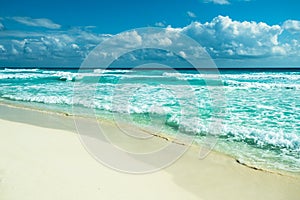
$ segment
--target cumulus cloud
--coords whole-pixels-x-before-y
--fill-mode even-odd
[[[168,46],[172,44],[172,40],[170,38],[164,37],[163,38],[159,38],[158,41],[158,45],[164,46]]]
[[[240,21],[234,20],[227,16],[218,16],[210,21],[203,23],[195,21],[184,27],[173,28],[169,26],[160,34],[152,35],[151,38],[147,38],[143,35],[139,35],[136,31],[132,31],[121,34],[115,41],[115,47],[120,47],[122,44],[124,48],[138,45],[142,47],[146,39],[151,45],[155,44],[162,48],[178,44],[181,42],[176,40],[176,34],[182,33],[189,36],[201,44],[214,59],[229,60],[233,62],[244,60],[246,62],[256,59],[258,63],[267,59],[282,58],[283,61],[295,60],[295,63],[300,63],[300,49],[300,22],[295,20],[288,20],[280,25],[270,25],[263,22],[245,21]],[[18,31],[6,30],[0,31],[0,64],[19,61],[21,63],[30,62],[35,63],[58,63],[62,65],[79,65],[92,49],[96,47],[99,43],[113,36],[108,34],[97,34],[88,29],[81,27],[77,27],[66,30],[58,29],[54,30],[32,31]],[[191,51],[182,48],[179,54],[182,58],[187,58],[196,55],[195,51]],[[163,58],[162,52],[156,51],[147,52],[147,56],[153,58],[158,57],[162,60],[168,60]],[[145,52],[140,52],[139,56],[134,54],[127,60],[133,60],[144,57]],[[110,54],[115,53],[114,48],[112,48]],[[197,54],[201,55],[201,51]],[[108,51],[107,56],[110,55]]]
[[[271,49],[272,54],[275,55],[286,55],[286,51],[284,47],[280,46],[273,46]]]
[[[292,32],[300,32],[300,21],[294,20],[288,20],[283,23],[283,27],[284,29],[289,31]]]
[[[191,12],[192,11],[187,11],[187,15],[192,18],[196,18],[196,17],[195,13]]]
[[[34,65],[39,65],[39,63],[43,63],[48,66],[51,65],[57,66],[58,65],[79,65],[89,52],[101,42],[112,35],[107,34],[96,34],[80,28],[73,28],[73,29],[61,31],[55,31],[51,30],[47,31],[24,32],[20,31],[11,31],[5,30],[0,32],[1,43],[0,50],[0,65],[15,65],[19,64],[31,66]]]
[[[126,32],[122,33],[117,36],[119,37],[115,37],[113,41],[110,44],[113,46],[111,47],[115,46],[119,47],[121,45],[125,48],[129,48],[133,46],[140,45],[142,44],[142,37],[136,32],[138,31],[132,30],[134,31]]]
[[[208,52],[215,56],[224,57],[262,57],[272,55],[272,52],[277,55],[281,52],[283,54],[282,48],[284,48],[282,43],[277,39],[282,32],[282,27],[278,25],[271,25],[261,22],[235,21],[227,16],[219,16],[214,18],[211,22],[202,23],[198,22],[193,22],[189,25],[181,29],[180,31],[194,38],[207,49]]]
[[[184,51],[180,51],[179,54],[181,57],[186,58],[187,56],[185,52]]]
[[[12,17],[12,19],[20,23],[28,26],[41,27],[47,28],[50,29],[57,29],[61,28],[61,25],[55,23],[50,20],[45,18],[41,18],[35,19],[28,17]]]

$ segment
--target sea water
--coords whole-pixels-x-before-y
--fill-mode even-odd
[[[212,130],[210,125],[212,121],[214,109],[211,93],[212,87],[207,86],[209,75],[193,70],[128,70],[122,69],[98,70],[85,70],[81,71],[71,70],[21,69],[1,69],[0,74],[0,102],[5,103],[16,104],[33,108],[73,114],[74,107],[81,109],[80,114],[89,117],[107,118],[113,120],[118,116],[122,116],[130,123],[147,127],[163,127],[163,131],[170,134],[186,134],[195,136],[195,140],[201,143]],[[221,120],[221,128],[218,133],[213,136],[217,138],[216,150],[227,154],[246,164],[254,167],[275,170],[281,170],[300,173],[300,70],[236,70],[221,70],[219,77],[221,84],[213,87],[222,87],[223,94],[219,97],[223,102],[224,115],[220,116]]]

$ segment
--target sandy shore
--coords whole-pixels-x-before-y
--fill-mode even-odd
[[[180,159],[170,166],[155,173],[139,175],[135,175],[118,172],[102,165],[89,154],[82,145],[76,133],[72,117],[68,117],[0,106],[0,199],[5,200],[63,199],[109,199],[210,199],[281,199],[298,200],[300,195],[300,178],[296,177],[252,169],[237,163],[235,159],[215,152],[210,153],[204,160],[198,160],[199,149],[193,145]],[[111,124],[105,123],[103,128],[112,132],[118,130]],[[128,148],[140,148],[139,144],[130,143]],[[142,145],[147,149],[147,144]],[[155,140],[163,140],[157,138]]]

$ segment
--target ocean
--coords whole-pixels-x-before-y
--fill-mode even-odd
[[[217,139],[215,150],[229,155],[250,166],[263,169],[288,171],[300,174],[300,70],[277,70],[273,69],[240,70],[236,69],[220,70],[219,80],[223,84],[210,86],[206,80],[211,78],[206,74],[202,74],[195,70],[182,69],[178,70],[133,70],[125,69],[93,70],[33,69],[1,69],[0,74],[0,103],[9,104],[56,112],[108,119],[113,120],[120,117],[129,123],[146,128],[158,127],[165,133],[172,135],[176,134],[191,135],[195,136],[195,141],[201,143],[212,131],[210,124],[215,117],[211,91],[216,87],[222,87],[223,94],[217,98],[222,98],[224,114],[216,117],[221,118],[221,128],[218,133],[214,135]]]

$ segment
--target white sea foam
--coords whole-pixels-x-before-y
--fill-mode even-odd
[[[43,78],[48,76],[42,75],[44,74],[28,73],[19,73],[15,74],[7,73],[2,73],[4,74],[0,74],[0,79],[26,79],[39,78]]]
[[[269,83],[251,82],[247,82],[231,80],[225,80],[224,83],[225,86],[240,88],[249,89],[257,88],[266,89],[289,89],[300,90],[300,82],[299,84],[293,83]]]
[[[192,80],[196,79],[197,81],[197,79],[201,80],[204,79],[202,80],[211,79],[219,79],[222,77],[218,74],[194,74],[180,73],[176,73],[164,72],[163,75],[165,77],[172,77],[176,78],[180,80]]]
[[[222,78],[229,79],[249,80],[300,80],[300,73],[283,73],[277,74],[279,73],[253,73],[249,74],[222,74]]]
[[[75,73],[65,72],[58,72],[52,76],[57,76],[60,80],[65,81],[74,81],[76,77],[76,74]]]
[[[19,72],[37,72],[41,70],[37,69],[19,69],[7,68],[3,69],[5,70],[0,70],[0,73],[4,73],[2,72],[7,73],[11,73],[14,72],[12,73]]]

